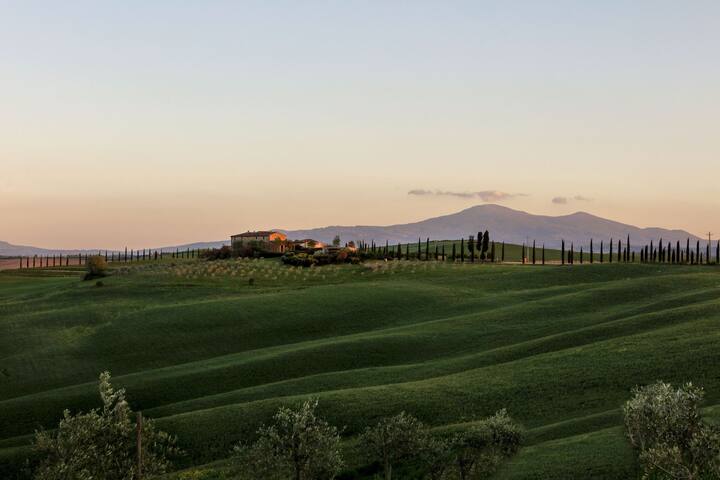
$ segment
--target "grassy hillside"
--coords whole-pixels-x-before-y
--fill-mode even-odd
[[[720,402],[720,376],[716,367],[720,358],[720,269],[711,267],[640,265],[548,266],[443,264],[406,261],[303,269],[288,268],[271,260],[206,262],[190,260],[131,266],[104,280],[104,286],[79,281],[77,272],[0,272],[0,476],[11,476],[28,450],[29,434],[39,427],[53,428],[64,408],[87,409],[98,404],[95,383],[99,372],[110,369],[117,384],[127,388],[132,406],[157,419],[160,427],[178,435],[188,453],[184,465],[198,465],[225,459],[234,442],[248,438],[280,405],[296,403],[310,395],[319,397],[321,413],[347,430],[350,464],[346,479],[368,468],[353,454],[352,437],[367,424],[405,409],[436,428],[457,428],[504,407],[528,429],[527,446],[501,473],[501,478],[626,478],[634,474],[632,455],[623,438],[618,410],[632,386],[661,379],[678,383],[689,379],[706,387],[710,405]]]

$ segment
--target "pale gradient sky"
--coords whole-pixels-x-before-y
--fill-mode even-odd
[[[497,191],[526,194],[502,201],[503,205],[536,213],[558,215],[580,210],[641,226],[683,228],[701,235],[709,230],[720,233],[720,118],[720,2],[714,1],[433,1],[234,2],[212,1],[0,1],[0,240],[55,248],[136,248],[224,238],[233,233],[258,228],[403,223],[459,210],[483,201],[449,195],[408,195],[411,189],[451,192]]]

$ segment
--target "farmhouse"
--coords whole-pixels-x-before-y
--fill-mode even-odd
[[[249,231],[247,232],[231,236],[231,242],[232,246],[245,243],[259,245],[263,250],[282,253],[287,249],[287,236],[281,232],[273,231]]]

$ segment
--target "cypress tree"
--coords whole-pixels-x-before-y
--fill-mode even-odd
[[[542,254],[541,262],[542,260],[542,265],[545,265],[545,247],[544,242],[542,246],[542,251],[541,256]]]
[[[609,263],[612,263],[613,257],[613,241],[611,238],[610,242],[609,251]]]
[[[619,264],[622,260],[621,259],[621,240],[618,240],[617,260]]]
[[[532,253],[532,264],[535,265],[536,263],[536,242],[537,241],[533,240]]]
[[[429,252],[429,237],[427,237],[426,242],[425,255],[425,259],[426,261],[430,259]]]
[[[569,261],[570,265],[574,264],[574,243],[571,242]]]
[[[461,262],[462,263],[464,263],[464,250],[465,252],[464,238],[461,238],[460,252]]]
[[[521,254],[522,262],[523,266],[526,262],[525,260],[526,258],[525,252],[526,250],[525,243],[523,243],[522,246]]]
[[[452,261],[455,262],[456,258],[456,246],[455,242],[453,242],[452,247]]]
[[[699,265],[700,261],[700,243],[698,239],[696,246],[696,253],[695,257]]]
[[[583,264],[583,248],[581,245],[580,250],[580,264]]]
[[[602,264],[604,261],[604,242],[605,241],[601,240],[600,251],[600,263]]]
[[[422,249],[421,244],[421,240],[422,239],[418,238],[417,251],[417,257],[419,261],[421,258],[421,253]]]
[[[716,250],[716,254],[715,261],[716,265],[719,264],[720,264],[720,240],[718,240],[717,243]]]
[[[626,262],[629,262],[630,260],[630,251],[631,247],[630,242],[630,237],[628,233],[626,244]]]
[[[438,259],[439,251],[439,247],[437,243],[435,245],[435,255],[434,257],[437,262]]]
[[[561,241],[561,264],[564,265],[565,265],[565,243],[563,238]]]
[[[691,258],[690,251],[690,245],[689,238],[687,238],[686,248],[686,252],[685,259],[686,263],[689,262],[690,262],[690,256]]]
[[[710,243],[709,241],[706,247],[706,253],[705,257],[707,265],[708,264],[710,264],[711,256],[710,247]]]
[[[594,261],[593,254],[594,256],[593,247],[593,239],[591,239],[590,244],[590,250],[589,255],[590,253],[590,260],[589,260],[591,264],[595,262]]]
[[[486,229],[483,235],[482,246],[481,259],[485,261],[487,254],[490,242],[489,235],[489,231],[487,230]]]
[[[470,252],[470,259],[471,263],[474,263],[475,259],[474,251],[475,249],[474,242],[474,238],[471,234],[468,239],[468,243],[467,243],[469,254]]]
[[[445,252],[445,245],[443,242],[442,247],[442,254],[441,252],[442,257],[442,261],[446,261]]]
[[[410,243],[406,244],[406,259],[409,260],[410,258],[409,244]]]
[[[503,240],[501,250],[501,263],[504,263],[505,259],[505,243]]]
[[[494,263],[495,261],[495,241],[492,241],[490,249],[490,255],[491,263]],[[720,240],[719,243],[719,247],[718,247],[720,250]]]
[[[482,242],[483,236],[482,238],[482,234],[479,230],[479,232],[477,232],[477,240],[476,245],[477,255],[479,260],[484,260],[485,258],[482,252]]]

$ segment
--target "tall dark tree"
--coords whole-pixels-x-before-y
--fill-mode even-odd
[[[430,260],[429,248],[430,242],[429,243],[429,238],[430,237],[426,238],[425,253],[425,258],[426,260]]]
[[[410,243],[406,244],[406,259],[409,260],[410,260],[410,255],[409,244]]]
[[[501,250],[501,263],[504,263],[505,261],[505,243],[503,240]]]
[[[604,261],[604,241],[601,240],[600,251],[600,263],[602,264]]]
[[[482,253],[482,233],[478,231],[476,239],[477,238],[476,246],[477,254],[479,260],[484,260],[484,256]]]
[[[495,241],[492,241],[491,243],[490,256],[490,260],[493,264],[495,262],[495,258],[496,254],[495,249]],[[720,249],[720,240],[718,248]]]
[[[700,264],[700,243],[698,239],[696,246],[696,253],[695,257],[698,264]]]
[[[475,257],[475,253],[474,255],[475,249],[474,238],[471,234],[468,239],[467,246],[470,255],[470,259],[471,263],[474,263]]]
[[[532,253],[532,264],[535,265],[536,263],[536,242],[537,241],[533,240]]]
[[[717,241],[716,250],[715,263],[718,264],[720,264],[720,240]]]
[[[610,239],[609,250],[609,263],[612,263],[613,259],[613,241],[614,240]]]
[[[445,245],[443,242],[442,247],[442,251],[441,253],[442,257],[442,261],[444,261],[446,260],[445,251]]]
[[[455,262],[456,258],[456,246],[455,242],[453,242],[452,247],[452,261]]]
[[[630,237],[628,233],[626,244],[626,262],[629,262],[630,260],[630,252],[631,248],[630,241]]]
[[[465,251],[464,240],[462,237],[461,240],[460,249],[461,263],[464,263],[464,253]]]
[[[487,230],[486,229],[483,235],[481,253],[481,259],[485,261],[489,247],[490,242],[489,231]]]
[[[690,243],[689,238],[687,238],[686,249],[685,261],[689,263],[691,254],[690,256],[691,251],[690,250]]]
[[[564,265],[565,263],[565,243],[564,239],[562,240],[561,241],[561,264]]]
[[[542,265],[545,265],[545,244],[543,244],[542,247],[542,251],[541,255],[542,257],[541,259]]]
[[[591,264],[594,263],[594,259],[593,257],[594,253],[593,248],[593,240],[591,237],[590,245],[590,249],[589,253],[590,257],[589,256],[590,260],[589,260]]]
[[[618,240],[618,241],[617,260],[619,264],[622,260],[621,255],[621,249],[622,247],[621,240]]]

